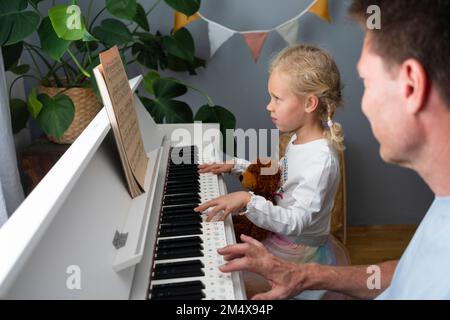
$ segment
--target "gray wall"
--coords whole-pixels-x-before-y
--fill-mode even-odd
[[[363,35],[356,25],[351,23],[346,14],[349,1],[339,0],[329,0],[333,23],[329,25],[314,15],[308,14],[300,19],[299,41],[315,44],[330,51],[334,57],[341,71],[344,84],[345,107],[339,111],[337,117],[344,127],[347,147],[346,158],[349,225],[413,224],[419,223],[434,197],[428,188],[414,172],[383,163],[378,154],[379,147],[371,132],[368,122],[361,111],[360,104],[363,87],[355,69],[361,49]],[[235,35],[225,43],[208,62],[207,68],[200,70],[197,76],[189,76],[185,74],[171,74],[208,93],[216,104],[226,107],[237,116],[237,128],[274,128],[265,107],[269,100],[267,92],[267,68],[270,58],[287,44],[275,31],[268,36],[257,65],[253,62],[250,52],[241,35]],[[200,12],[210,19],[233,29],[242,31],[272,28],[290,19],[307,7],[311,0],[203,0]],[[172,28],[173,12],[162,2],[149,17],[152,32],[158,29],[166,33]],[[209,57],[209,46],[206,21],[199,20],[188,26],[194,37],[197,47],[197,55],[203,58]],[[207,102],[196,93],[188,93],[183,99],[196,109]],[[239,185],[234,179],[228,179],[230,191],[239,190]],[[147,71],[134,68],[128,72],[130,77]],[[140,0],[146,10],[155,2],[152,0]],[[103,1],[95,1],[94,13],[103,5]],[[86,7],[87,0],[81,0],[82,7]]]

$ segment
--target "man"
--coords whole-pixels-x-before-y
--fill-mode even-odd
[[[292,297],[305,290],[330,290],[364,299],[376,298],[383,299],[450,299],[450,73],[450,0],[353,0],[350,10],[351,15],[365,25],[367,8],[371,5],[377,5],[381,9],[382,23],[380,30],[366,30],[364,45],[357,69],[366,86],[362,102],[362,110],[369,120],[374,134],[380,144],[380,154],[385,161],[415,170],[424,180],[435,194],[436,198],[400,261],[385,262],[379,265],[381,272],[381,290],[370,290],[367,285],[368,275],[366,266],[336,267],[313,264],[300,265],[284,261],[269,254],[262,244],[251,238],[242,236],[244,243],[226,247],[218,251],[229,262],[220,268],[225,272],[246,270],[258,273],[265,277],[272,286],[272,291],[256,295],[254,299],[284,299]]]

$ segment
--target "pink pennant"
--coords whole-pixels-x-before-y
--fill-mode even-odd
[[[254,33],[244,33],[243,35],[246,42],[250,49],[255,62],[256,63],[257,62],[262,48],[264,44],[266,38],[268,34],[267,32],[256,32]]]

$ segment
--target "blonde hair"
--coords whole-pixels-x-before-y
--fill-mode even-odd
[[[271,73],[276,69],[287,74],[291,80],[289,84],[291,90],[299,97],[313,96],[317,96],[319,101],[318,112],[322,121],[328,125],[324,132],[325,137],[337,150],[342,151],[345,149],[344,142],[344,137],[342,127],[339,123],[333,121],[336,109],[342,105],[342,88],[340,74],[335,62],[329,53],[321,49],[311,45],[305,45],[301,44],[286,48],[275,56],[271,63],[269,72]]]

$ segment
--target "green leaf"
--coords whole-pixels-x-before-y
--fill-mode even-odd
[[[30,65],[26,64],[22,64],[24,65],[18,65],[11,67],[9,71],[13,72],[13,73],[18,75],[22,75],[28,72],[30,68]]]
[[[86,29],[83,35],[82,40],[82,41],[87,42],[98,41],[98,39],[97,39],[88,32],[87,29]]]
[[[29,2],[31,2],[34,6],[38,7],[36,6],[41,2],[45,0],[29,0]]]
[[[146,109],[150,114],[156,123],[163,123],[164,121],[164,111],[162,108],[158,108],[155,104],[154,100],[142,96],[138,96]]]
[[[203,105],[197,112],[195,116],[194,121],[201,121],[205,123],[220,123],[220,130],[225,138],[226,129],[235,129],[236,124],[236,120],[234,115],[230,111],[223,107],[219,106],[215,106]]]
[[[23,42],[18,42],[14,44],[9,46],[2,46],[1,48],[4,61],[4,71],[8,71],[13,67],[17,65],[23,50]]]
[[[56,32],[57,36],[65,40],[73,41],[82,39],[85,41],[89,41],[83,39],[94,39],[87,31],[81,16],[81,11],[78,6],[74,5],[66,6],[68,5],[58,5],[49,9],[48,13],[54,30]]]
[[[64,94],[58,95],[52,98],[45,94],[39,94],[38,99],[42,102],[43,106],[42,109],[37,118],[37,120],[40,126],[47,135],[52,136],[59,139],[69,127],[72,122],[74,117],[75,109],[72,100]]]
[[[165,0],[166,4],[167,4],[177,11],[181,12],[188,16],[188,17],[194,14],[199,10],[201,2],[200,0]]]
[[[40,40],[42,50],[50,56],[53,60],[59,61],[69,47],[72,42],[59,38],[54,30],[51,22],[49,17],[45,17],[42,21],[40,26],[38,30],[38,33]]]
[[[171,36],[165,36],[163,39],[163,44],[165,49],[171,54],[179,58],[187,61],[193,64],[194,58],[195,48],[194,41],[189,31],[184,28],[182,28]]]
[[[85,42],[81,40],[79,40],[75,42],[75,45],[78,51],[83,53],[87,51],[86,45],[87,46],[89,46],[89,51],[90,49],[91,53],[98,49],[99,45],[98,42],[90,41],[92,42]]]
[[[184,102],[162,98],[164,99],[160,99],[150,100],[150,103],[144,104],[144,105],[152,116],[156,116],[155,122],[162,123],[161,117],[163,117],[166,123],[191,123],[193,119],[192,109]]]
[[[131,32],[128,29],[125,24],[118,20],[114,19],[106,19],[101,22],[101,25],[94,28],[93,32],[94,36],[104,43],[109,47],[116,45],[121,45],[133,40]]]
[[[7,1],[5,0],[0,2],[0,45],[10,45],[21,41],[34,32],[38,26],[40,20],[39,15],[31,11],[23,11],[26,7],[26,1]],[[23,2],[25,2],[25,7],[23,6]]]
[[[101,100],[101,96],[98,88],[96,80],[95,82],[95,77],[93,71],[93,69],[99,65],[100,64],[100,60],[98,55],[96,55],[93,59],[92,57],[92,62],[90,63],[86,69],[90,75],[91,76],[90,85],[91,89],[93,90],[97,97],[100,102]]]
[[[157,99],[169,99],[177,97],[184,95],[187,91],[187,87],[183,84],[180,83],[175,80],[168,78],[161,78],[154,80],[153,87],[154,94]]]
[[[0,45],[4,45],[8,39],[10,35],[11,30],[13,21],[8,15],[24,10],[27,6],[26,0],[21,0],[17,1],[0,1]]]
[[[36,88],[33,88],[28,97],[28,109],[32,117],[35,119],[37,118],[42,109],[43,104],[42,106],[41,100],[40,102],[37,97]]]
[[[153,81],[152,89],[155,96],[154,100],[146,99],[144,105],[150,113],[156,122],[162,123],[164,119],[168,123],[181,123],[192,122],[193,116],[191,108],[184,102],[171,99],[180,96],[187,92],[187,87],[173,79],[169,78],[157,78],[154,73],[147,76],[147,81]]]
[[[154,95],[153,86],[155,80],[160,78],[160,76],[156,71],[152,70],[150,70],[144,77],[143,84],[146,91],[150,94]]]
[[[15,0],[13,1],[0,1],[0,12],[5,13],[10,13],[20,11],[22,11],[26,9],[28,4],[27,5],[27,0]]]
[[[137,5],[136,0],[106,0],[106,7],[109,12],[116,17],[128,20],[133,21],[134,18],[138,9],[137,10]]]
[[[197,74],[195,70],[196,69],[200,67],[206,67],[206,61],[203,59],[196,57],[194,57],[194,59],[193,63],[191,63],[185,60],[183,60],[170,54],[168,56],[168,69],[173,70],[171,71],[181,72],[188,71],[190,75],[195,75]]]
[[[136,14],[133,19],[141,28],[149,32],[150,30],[149,24],[147,18],[145,11],[141,4],[137,4],[137,9]]]
[[[23,101],[19,99],[12,99],[10,102],[10,108],[12,127],[13,133],[15,134],[25,127],[29,117],[29,113],[27,108],[27,104]]]
[[[133,44],[132,50],[132,54],[135,55],[137,54],[137,61],[142,65],[150,69],[158,70],[158,68],[163,69],[167,69],[167,57],[162,46],[160,37],[147,34],[146,38],[141,38],[141,42],[137,42]]]

